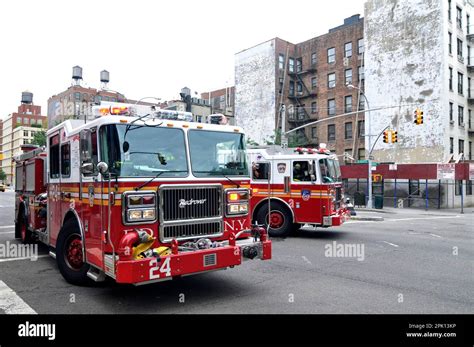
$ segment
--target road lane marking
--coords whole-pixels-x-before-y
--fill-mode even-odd
[[[5,231],[7,232],[4,231],[2,232],[0,232],[0,234],[13,234],[16,232],[14,231]]]
[[[2,281],[0,279],[0,310],[2,310],[7,314],[37,314],[35,310],[34,310],[24,301],[10,288]]]
[[[452,216],[434,217],[417,217],[409,218],[391,219],[386,220],[388,221],[402,221],[417,220],[436,219],[447,219],[458,218],[462,217],[459,215],[455,215],[457,216]]]
[[[9,225],[7,226],[0,226],[0,229],[6,229],[13,228],[16,226],[14,225]]]
[[[307,263],[311,265],[313,264],[304,256],[302,256],[302,259]]]
[[[443,238],[441,236],[431,233],[428,234],[432,236],[434,237],[441,238]]]
[[[29,257],[21,257],[17,258],[10,258],[0,259],[0,263],[4,262],[13,261],[26,260],[30,260],[33,258]],[[49,255],[38,255],[38,256],[34,258],[42,258],[49,257]]]
[[[382,242],[390,245],[397,248],[400,247],[398,245],[385,241],[380,241]]]

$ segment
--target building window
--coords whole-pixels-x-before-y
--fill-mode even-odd
[[[352,96],[345,96],[344,101],[344,105],[345,113],[352,112]]]
[[[365,149],[361,148],[359,149],[358,150],[358,159],[361,160],[365,159]]]
[[[468,160],[473,160],[472,155],[472,143],[473,142],[469,141],[468,146],[469,146],[468,151]]]
[[[61,175],[64,177],[69,177],[70,175],[70,147],[69,142],[65,144],[61,145]]]
[[[299,120],[304,120],[305,118],[305,110],[304,106],[306,105],[301,105],[301,106],[297,108],[298,121]]]
[[[42,120],[41,119],[37,119],[37,124],[41,126],[42,126]]]
[[[458,94],[463,95],[463,74],[459,72],[458,73]]]
[[[329,99],[328,102],[328,115],[330,116],[334,116],[336,113],[336,108],[335,99]]]
[[[358,69],[358,81],[362,81],[366,79],[365,78],[364,66],[359,66]]]
[[[462,106],[458,106],[458,124],[459,126],[463,126],[464,120],[464,107]]]
[[[297,82],[297,95],[302,95],[303,93],[303,86],[301,82]]]
[[[466,195],[474,195],[472,194],[473,190],[472,188],[473,186],[473,181],[471,180],[467,180],[466,183]]]
[[[75,100],[79,101],[81,97],[81,93],[77,92],[75,93],[74,94]]]
[[[458,28],[462,29],[462,9],[458,7],[456,7],[457,16],[456,19],[457,24]]]
[[[351,84],[352,84],[352,69],[346,69],[345,72],[345,83],[346,85]]]
[[[467,34],[470,34],[470,17],[467,13],[466,18],[466,28]]]
[[[365,51],[364,43],[364,39],[362,38],[358,40],[358,54],[360,55],[364,53]]]
[[[460,194],[461,196],[462,186],[463,181],[461,180],[455,180],[455,195],[459,196]]]
[[[448,51],[451,56],[452,54],[452,33],[450,32],[448,32]]]
[[[279,93],[281,94],[283,90],[283,80],[284,80],[283,78],[279,78]]]
[[[295,69],[294,65],[295,63],[293,58],[289,58],[289,72],[294,72],[294,67]]]
[[[296,71],[298,72],[302,72],[302,58],[298,58],[296,61]]]
[[[467,95],[468,93],[468,98],[471,98],[471,79],[472,78],[468,77],[468,89],[467,93],[468,91]]]
[[[328,141],[335,141],[336,139],[336,128],[334,124],[330,124],[329,126],[328,124]]]
[[[334,63],[335,61],[335,48],[329,48],[327,51],[328,64],[329,63]]]
[[[318,88],[317,87],[317,77],[312,77],[311,80],[311,85],[312,89]]]
[[[289,96],[294,96],[295,92],[295,83],[294,81],[290,81],[289,84]]]
[[[471,129],[472,129],[472,122],[471,118],[472,114],[471,116],[471,111],[469,108],[468,113],[468,128]]]
[[[28,131],[24,131],[23,134],[24,137],[28,137],[29,135],[28,136]]]
[[[344,48],[344,57],[348,57],[346,58],[352,57],[352,42],[347,42],[349,43],[345,43]]]
[[[335,88],[336,84],[336,77],[335,73],[331,73],[329,74],[328,75],[328,88]]]
[[[22,118],[21,117],[17,117],[17,124],[21,124],[22,122]]]
[[[453,68],[449,67],[449,90],[452,91],[453,91]]]
[[[345,124],[345,139],[352,139],[353,135],[352,126],[352,122],[348,122],[346,123]]]
[[[449,112],[450,122],[453,122],[454,118],[453,120],[453,106],[454,106],[452,102],[449,102]]]
[[[463,59],[463,41],[459,39],[457,39],[457,51],[458,59],[461,60]]]
[[[316,102],[312,102],[311,105],[311,113],[315,114],[316,112],[317,114],[317,104]]]
[[[458,153],[460,154],[464,154],[464,140],[459,140],[458,143],[459,148],[458,149]]]
[[[450,137],[450,154],[454,154],[454,138]]]
[[[198,123],[202,123],[202,115],[197,115],[196,118],[196,120]]]
[[[311,134],[312,138],[317,138],[317,127],[312,127],[311,130]]]
[[[467,46],[467,65],[470,66],[471,66],[471,47],[469,46]]]
[[[419,180],[411,180],[410,178],[409,183],[409,195],[413,196],[420,196],[421,194],[420,188],[420,184]]]
[[[285,56],[283,54],[279,54],[279,68],[280,70],[284,69],[284,64]]]
[[[359,120],[358,123],[358,136],[361,138],[365,136],[365,124],[364,120]]]
[[[317,57],[316,53],[313,52],[311,55],[311,65],[314,65],[312,66],[316,65],[317,61]]]
[[[448,20],[450,21],[452,20],[451,9],[451,0],[448,0]]]
[[[360,97],[359,100],[359,110],[365,110],[365,101],[364,97]]]

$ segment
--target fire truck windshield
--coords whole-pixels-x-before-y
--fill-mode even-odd
[[[333,159],[320,159],[319,162],[319,166],[322,178],[323,183],[328,183],[337,182],[341,181],[341,175],[340,166],[338,161]]]
[[[160,173],[160,177],[184,177],[188,176],[188,167],[186,157],[186,151],[184,133],[182,129],[139,126],[132,126],[126,133],[127,128],[127,124],[111,124],[101,127],[100,136],[101,160],[107,163],[112,174],[123,177],[153,177]]]
[[[188,134],[190,150],[191,162],[193,173],[196,177],[223,176],[249,176],[246,158],[244,135],[239,133],[224,132],[200,130],[190,130]]]

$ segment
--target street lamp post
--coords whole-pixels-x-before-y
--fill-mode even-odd
[[[367,208],[371,209],[373,205],[372,200],[372,175],[371,171],[372,167],[372,163],[371,156],[372,152],[371,137],[372,137],[371,130],[371,118],[370,105],[368,100],[365,94],[360,88],[355,86],[351,84],[348,84],[347,87],[353,89],[357,89],[359,92],[364,98],[367,104],[368,110],[368,134],[365,136],[368,136],[368,193]],[[359,104],[358,107],[359,109]]]

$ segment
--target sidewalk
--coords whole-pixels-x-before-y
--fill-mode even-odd
[[[447,209],[431,209],[427,210],[416,208],[403,208],[385,207],[382,209],[368,209],[364,207],[355,207],[356,216],[352,216],[350,220],[377,221],[382,221],[385,219],[405,217],[428,216],[450,216],[457,215],[461,214],[461,208]],[[464,207],[464,214],[474,214],[474,207]]]

